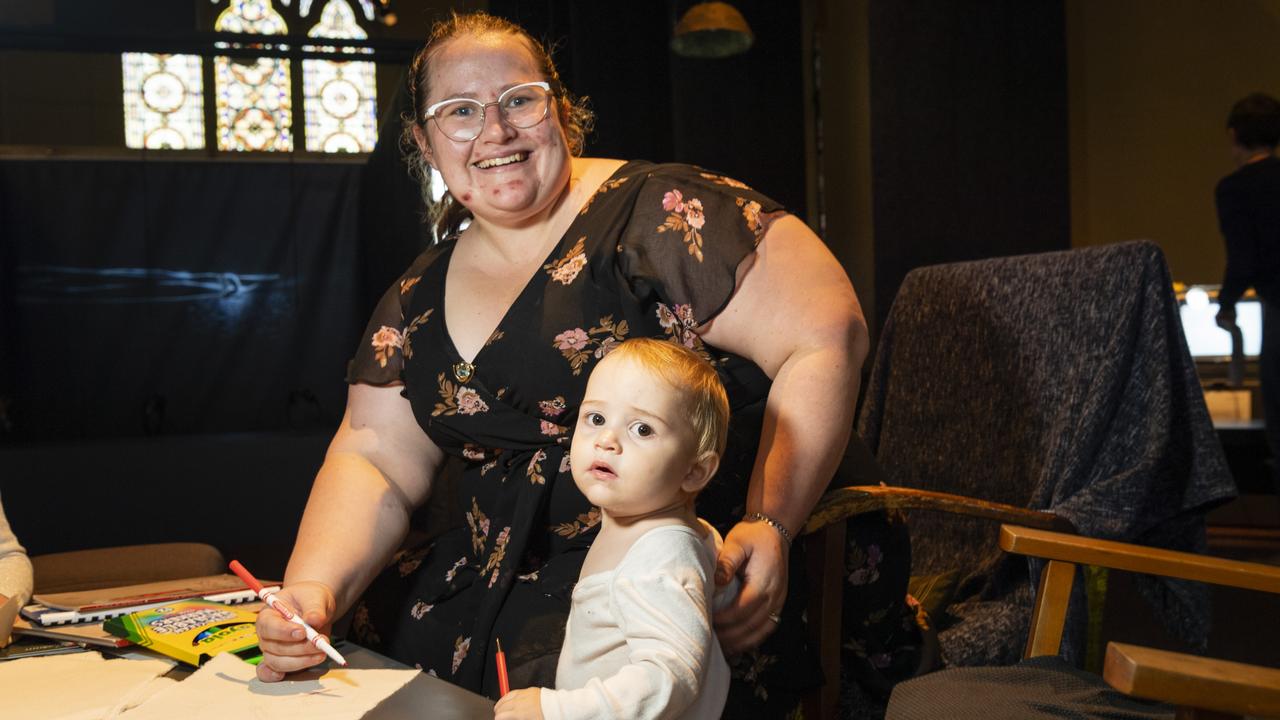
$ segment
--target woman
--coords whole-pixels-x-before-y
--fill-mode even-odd
[[[355,614],[357,639],[468,688],[494,696],[493,638],[502,639],[513,687],[552,683],[571,591],[600,514],[576,490],[567,466],[568,435],[591,368],[617,341],[638,336],[665,338],[703,352],[721,371],[734,409],[731,444],[715,487],[705,492],[698,510],[726,534],[717,582],[739,575],[743,584],[738,600],[715,617],[725,653],[741,655],[727,715],[737,707],[790,712],[803,688],[820,677],[803,650],[802,600],[788,596],[789,543],[830,481],[849,436],[858,375],[868,342],[856,298],[841,267],[804,224],[743,184],[695,168],[577,157],[589,115],[569,99],[545,50],[516,25],[480,13],[440,23],[410,68],[412,150],[442,175],[451,193],[437,219],[447,239],[427,250],[383,298],[350,371],[348,410],[313,488],[281,594],[319,628],[353,605],[405,536],[410,512],[428,497],[446,455],[463,464],[457,488],[460,524],[423,549],[402,554]],[[912,630],[904,605],[907,556],[882,542],[856,554],[857,563],[885,577],[864,587],[864,600],[883,587],[884,599],[853,622],[856,646],[885,666],[902,630]],[[324,660],[274,613],[258,620],[265,658],[258,675],[266,681]],[[890,536],[886,518],[875,517],[851,536]]]

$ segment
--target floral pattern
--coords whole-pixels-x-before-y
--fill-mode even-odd
[[[612,178],[604,182],[597,191],[590,196],[579,213],[579,216],[585,216],[597,198],[602,196],[606,193],[623,185],[630,177],[624,176],[622,177]]]
[[[547,454],[545,450],[538,450],[532,457],[526,470],[526,474],[530,482],[534,484],[542,485],[546,483],[546,479],[542,472],[542,467],[541,463],[546,460]]]
[[[430,308],[425,311],[413,319],[405,329],[403,333],[403,346],[402,350],[406,360],[412,358],[413,352],[411,342],[412,336],[430,317],[435,310]]]
[[[627,321],[623,320],[615,323],[612,314],[599,318],[600,325],[586,330],[579,327],[566,330],[556,335],[552,343],[564,356],[569,362],[574,376],[580,375],[582,370],[591,358],[601,359],[617,344],[626,339],[629,329]]]
[[[487,586],[492,587],[498,579],[500,566],[505,556],[507,546],[510,539],[511,526],[507,526],[500,532],[495,541],[494,548],[480,574],[492,573]]]
[[[586,236],[582,236],[563,257],[543,266],[544,270],[548,273],[553,281],[565,286],[570,285],[587,264],[587,259],[584,251]]]
[[[564,412],[567,407],[566,401],[563,395],[558,395],[550,400],[539,401],[538,405],[540,410],[545,417],[552,419],[558,418]]]
[[[878,545],[871,544],[864,550],[858,546],[854,546],[849,552],[849,565],[854,568],[848,575],[848,580],[851,585],[857,586],[866,585],[879,579],[879,572],[877,568],[882,559],[881,551]]]
[[[553,532],[562,537],[567,538],[577,537],[599,524],[602,516],[598,507],[592,507],[587,513],[579,514],[574,521],[558,524],[553,528]]]
[[[738,198],[734,201],[741,209],[742,214],[747,227],[755,236],[758,244],[764,233],[764,226],[760,218],[761,210],[761,206],[759,202],[753,200],[749,201],[744,198]]]
[[[402,348],[404,341],[401,331],[384,325],[373,335],[371,343],[375,352],[375,357],[381,368],[385,367],[390,359],[394,357],[396,350]]]
[[[711,173],[701,172],[700,176],[717,184],[738,189],[750,190],[751,188],[746,184],[735,179]]]
[[[470,648],[471,638],[469,637],[458,636],[455,642],[452,663],[452,673],[456,674],[461,664],[465,658]]]
[[[472,415],[489,411],[488,406],[475,390],[464,385],[454,383],[446,378],[442,371],[438,376],[439,393],[441,401],[436,404],[432,412],[432,416]]]
[[[471,531],[473,552],[478,555],[482,552],[487,539],[490,527],[490,520],[479,508],[476,498],[472,497],[471,510],[464,514]]]
[[[672,189],[663,195],[662,206],[669,214],[662,224],[657,227],[657,233],[683,233],[683,240],[686,245],[688,253],[696,258],[700,264],[703,260],[703,242],[702,233],[705,223],[705,216],[702,201],[696,197],[685,201],[682,192],[677,189]]]

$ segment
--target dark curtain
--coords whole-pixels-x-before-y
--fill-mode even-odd
[[[0,213],[4,231],[0,245],[0,312],[3,316],[0,388],[10,440],[100,438],[150,434],[272,430],[335,425],[344,404],[343,370],[364,320],[358,301],[356,208],[362,165],[339,163],[52,160],[0,162]]]

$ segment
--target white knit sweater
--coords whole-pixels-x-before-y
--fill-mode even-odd
[[[11,529],[4,511],[2,500],[0,503],[0,595],[19,598],[19,604],[25,604],[31,597],[33,585],[32,566],[24,548],[19,544]]]
[[[615,569],[581,578],[576,587],[557,670],[556,689],[541,692],[541,707],[546,720],[580,720],[621,717],[631,720],[718,718],[726,701],[730,671],[711,626],[713,576],[720,535],[703,521],[703,534],[682,525],[662,526],[639,537]]]

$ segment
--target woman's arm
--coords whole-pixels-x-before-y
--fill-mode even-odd
[[[281,598],[292,605],[316,628],[324,633],[333,620],[351,606],[391,556],[407,531],[409,514],[429,496],[433,476],[444,455],[421,430],[399,386],[380,387],[358,384],[350,386],[346,412],[313,485],[286,574]],[[265,660],[259,667],[259,677],[269,681],[324,660],[324,655],[296,635],[301,630],[274,612],[262,612],[257,623]]]
[[[822,242],[797,218],[787,215],[774,222],[755,253],[739,267],[737,289],[725,309],[698,331],[704,341],[754,361],[773,381],[767,401],[761,439],[746,504],[746,513],[761,512],[783,524],[795,537],[828,484],[849,439],[861,367],[868,350],[867,329],[855,294],[842,267]],[[768,615],[781,610],[787,589],[787,549],[778,531],[762,522],[740,523],[726,536],[716,580],[722,584],[736,571],[744,578],[739,599],[716,615],[717,632],[726,652],[738,652],[756,646],[775,629]]]

